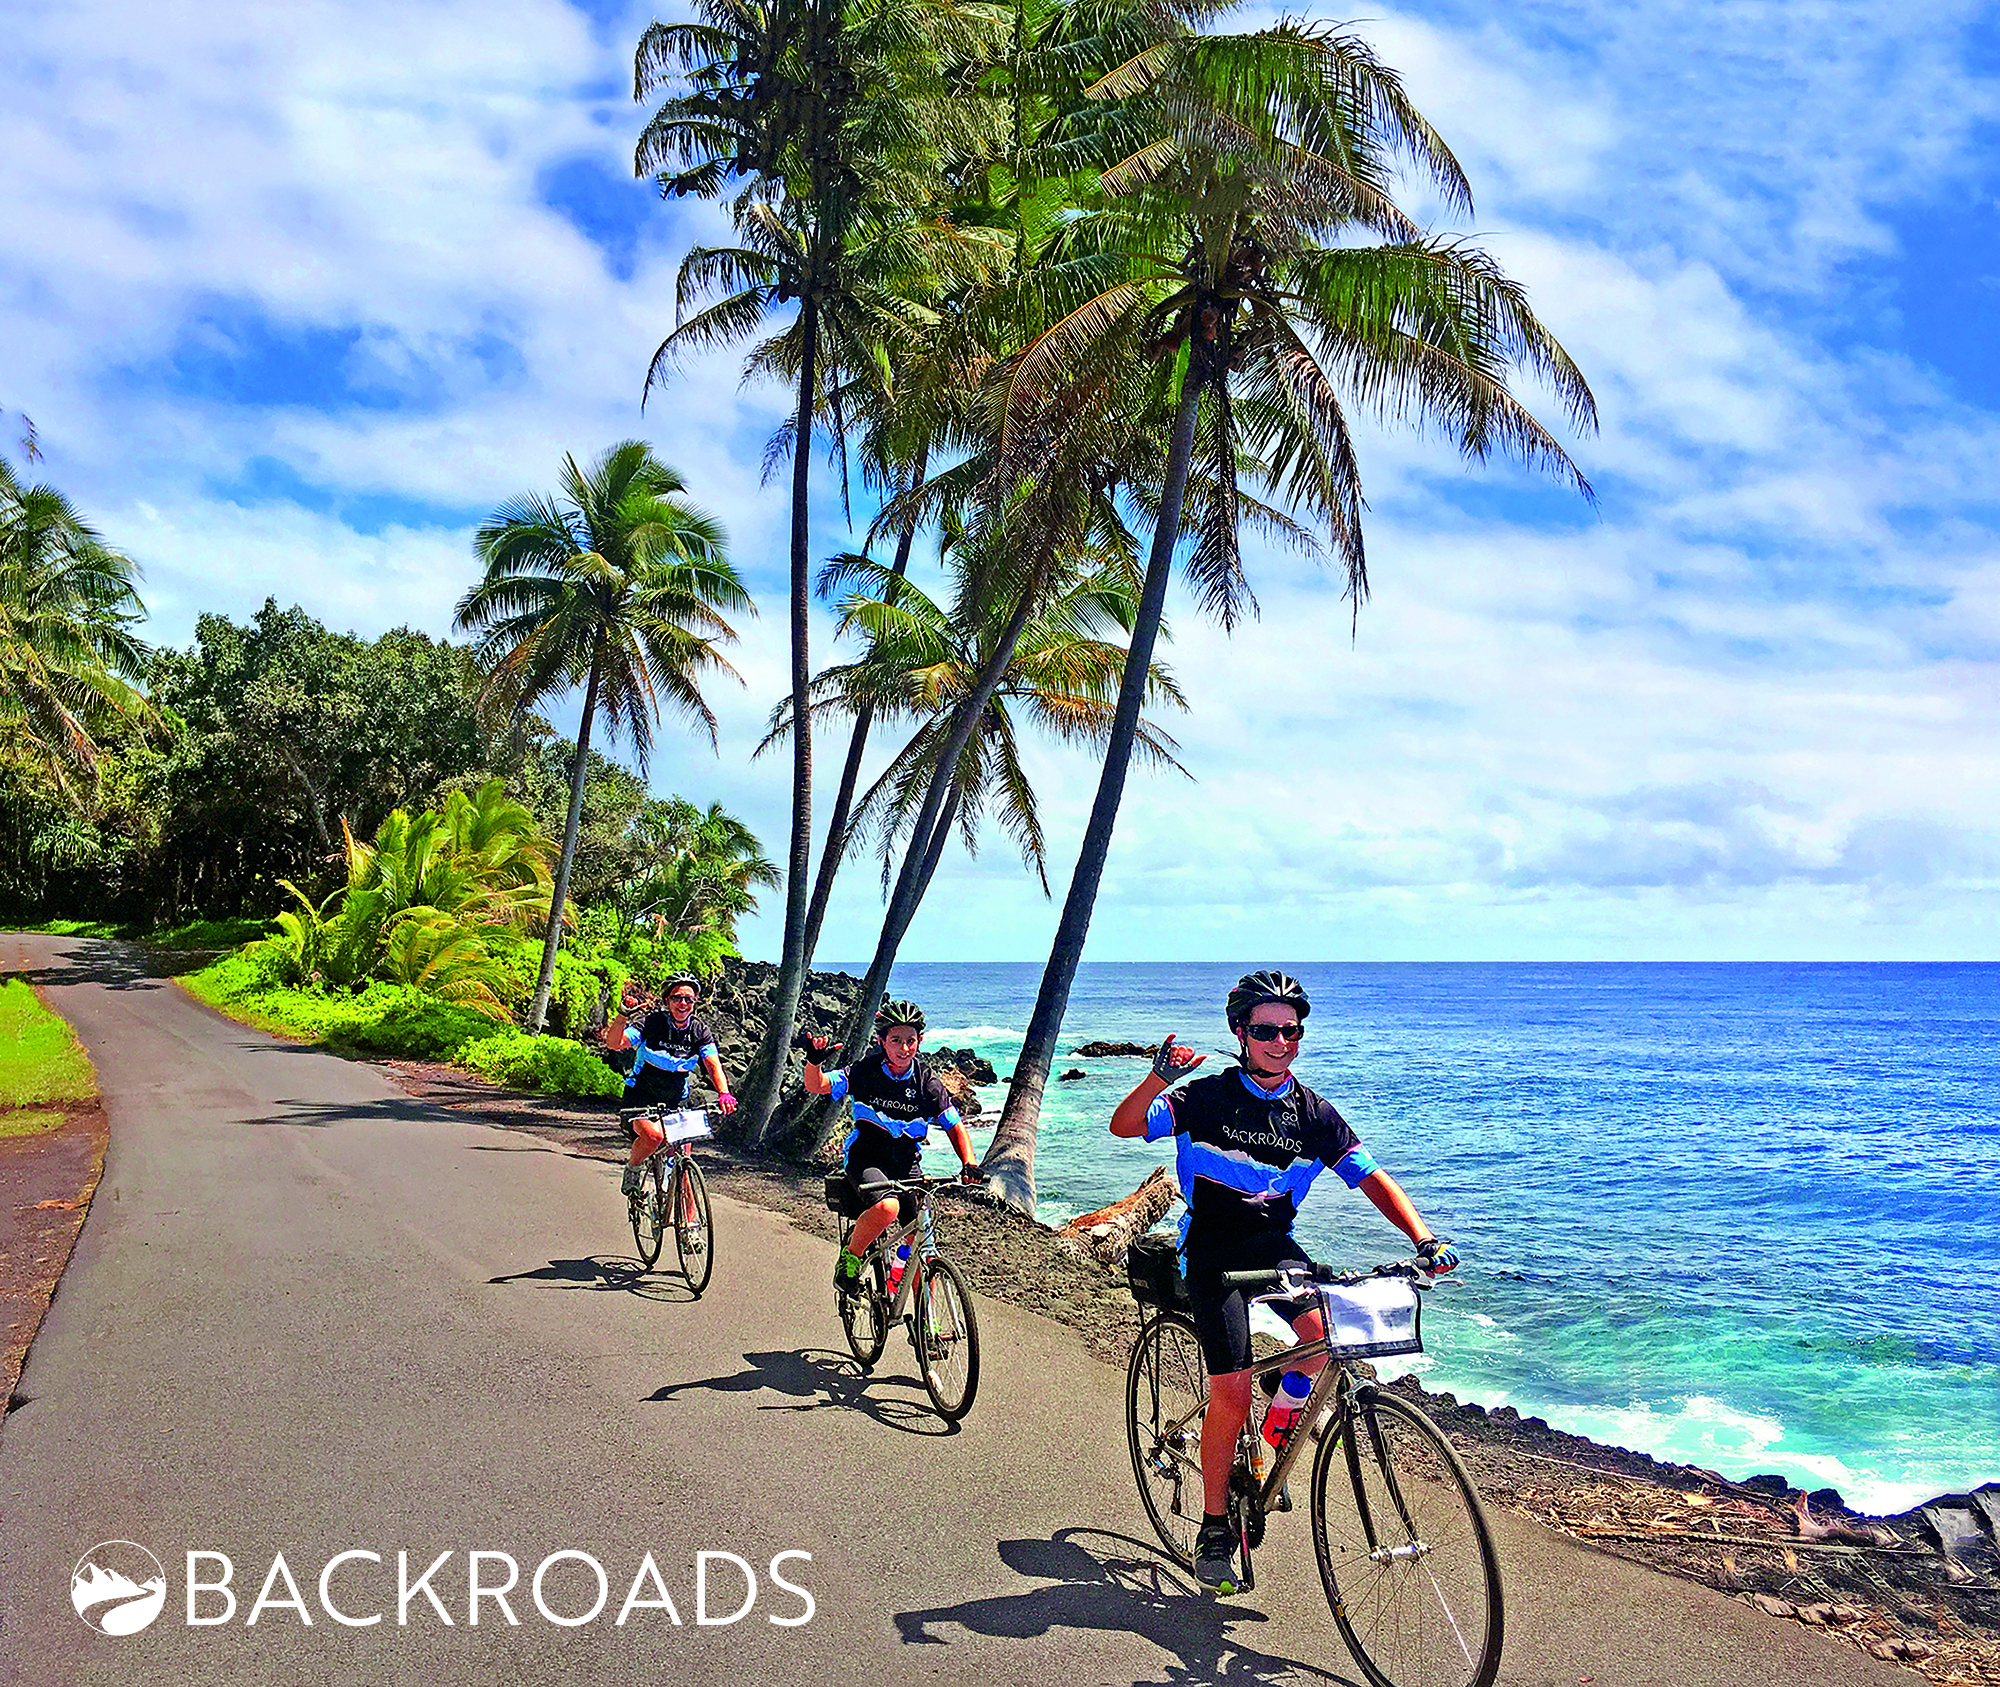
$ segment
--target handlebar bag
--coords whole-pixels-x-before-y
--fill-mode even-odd
[[[1329,1285],[1322,1290],[1330,1347],[1335,1358],[1358,1359],[1422,1352],[1419,1291],[1408,1278],[1370,1278],[1352,1285]]]
[[[665,1143],[676,1143],[711,1136],[711,1132],[705,1111],[700,1109],[685,1109],[665,1113],[660,1120]]]

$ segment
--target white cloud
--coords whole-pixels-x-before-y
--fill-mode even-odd
[[[1894,353],[1854,348],[1844,263],[1888,247],[1894,214],[1966,177],[1994,91],[1965,67],[1966,6],[1525,3],[1502,14],[1447,5],[1363,25],[1473,172],[1482,232],[1593,381],[1605,429],[1575,446],[1603,499],[1593,515],[1499,467],[1469,476],[1438,443],[1367,431],[1374,594],[1353,644],[1337,590],[1297,558],[1255,558],[1265,617],[1227,642],[1179,605],[1171,650],[1195,712],[1171,723],[1201,783],[1134,774],[1092,953],[1244,955],[1275,924],[1300,954],[1990,953],[2000,559],[1991,536],[1996,420]],[[642,369],[669,324],[676,241],[719,227],[712,209],[676,206],[631,235],[628,277],[542,197],[548,171],[578,157],[623,173],[638,119],[625,94],[639,13],[602,29],[553,0],[490,8],[318,2],[282,12],[88,2],[21,15],[0,73],[1,333],[11,358],[0,399],[36,415],[56,479],[147,566],[158,636],[183,640],[203,608],[246,614],[268,593],[366,633],[407,620],[442,632],[470,574],[469,521],[510,494],[550,484],[559,454],[644,434],[725,520],[766,609],[737,656],[749,685],[716,693],[722,753],[663,733],[654,782],[730,803],[783,853],[786,758],[747,759],[784,681],[785,488],[760,484],[758,455],[782,397],[739,388],[732,358],[708,358],[638,414]],[[911,954],[1038,956],[1055,921],[999,837],[974,862],[948,857]],[[1095,784],[1092,758],[1035,747],[1059,898]],[[864,954],[879,914],[871,866],[851,866],[822,953]],[[285,358],[316,360],[345,402],[307,404],[285,384]],[[816,518],[816,552],[845,544],[829,499]],[[241,381],[260,356],[274,363],[268,391]],[[829,783],[844,741],[827,738],[819,762]],[[776,948],[775,900],[752,940]]]

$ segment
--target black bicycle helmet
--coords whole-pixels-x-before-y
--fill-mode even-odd
[[[926,1023],[923,1010],[911,1000],[885,999],[874,1018],[874,1026],[878,1035],[894,1026],[908,1026],[920,1033],[924,1031]]]
[[[695,991],[698,999],[701,990],[700,981],[692,974],[684,971],[674,974],[663,981],[660,990],[660,996],[663,1001],[676,987],[685,986]]]
[[[1229,992],[1226,1001],[1226,1018],[1233,1031],[1248,1023],[1252,1010],[1263,1003],[1280,1003],[1294,1008],[1302,1021],[1310,1013],[1310,1005],[1305,990],[1293,977],[1276,970],[1260,970],[1243,976]]]

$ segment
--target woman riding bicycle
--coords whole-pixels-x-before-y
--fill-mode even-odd
[[[1406,1234],[1434,1271],[1448,1271],[1458,1262],[1455,1249],[1435,1237],[1396,1182],[1380,1169],[1336,1109],[1290,1075],[1311,1006],[1302,985],[1280,971],[1246,974],[1228,994],[1225,1015],[1238,1043],[1239,1070],[1202,1077],[1175,1092],[1169,1088],[1206,1059],[1167,1037],[1155,1056],[1153,1070],[1115,1109],[1109,1127],[1114,1136],[1176,1141],[1178,1183],[1187,1208],[1182,1231],[1186,1280],[1209,1383],[1209,1402],[1200,1433],[1205,1515],[1196,1542],[1194,1573],[1203,1585],[1224,1593],[1237,1588],[1236,1544],[1226,1519],[1229,1474],[1254,1391],[1248,1295],[1222,1285],[1222,1274],[1305,1262],[1307,1255],[1291,1234],[1299,1203],[1321,1171],[1330,1167]],[[1285,1310],[1301,1341],[1323,1337],[1321,1314],[1307,1301]]]
[[[717,1093],[717,1109],[727,1116],[737,1105],[728,1087],[713,1034],[705,1022],[694,1014],[699,982],[685,972],[668,979],[662,994],[662,1005],[651,1008],[636,1027],[624,1022],[644,1002],[630,1000],[636,993],[631,982],[625,988],[627,1014],[607,1028],[607,1041],[620,1032],[633,1049],[633,1064],[625,1080],[628,1099],[635,1104],[676,1109],[684,1105],[692,1073],[701,1070]],[[641,1192],[641,1167],[662,1145],[664,1137],[656,1121],[643,1114],[633,1120],[634,1137],[622,1183],[622,1192],[629,1198]]]
[[[841,1049],[822,1036],[808,1035],[803,1040],[809,1055],[802,1082],[808,1092],[851,1102],[854,1124],[842,1147],[849,1193],[841,1215],[853,1221],[853,1231],[834,1264],[834,1286],[844,1293],[855,1293],[860,1283],[861,1256],[898,1216],[906,1195],[875,1199],[868,1188],[912,1177],[933,1124],[944,1129],[959,1156],[967,1181],[977,1181],[970,1138],[941,1080],[917,1055],[926,1022],[923,1012],[913,1001],[885,1001],[875,1016],[876,1045],[846,1069],[824,1072],[821,1064]]]

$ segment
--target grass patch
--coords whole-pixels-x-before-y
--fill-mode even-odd
[[[313,991],[279,985],[256,953],[245,951],[227,956],[178,980],[197,999],[229,1016],[264,1030],[341,1051],[460,1064],[509,1085],[557,1095],[613,1095],[623,1092],[622,1078],[581,1045],[557,1036],[533,1038],[476,1010],[444,1002],[409,987],[374,982],[358,993]]]
[[[63,1020],[43,1007],[25,980],[11,977],[0,983],[0,1107],[18,1107],[33,1103],[88,1098],[97,1094],[93,1069],[80,1044]]]
[[[0,1113],[0,1139],[37,1135],[58,1128],[63,1122],[65,1116],[62,1112],[36,1109],[18,1109]]]

